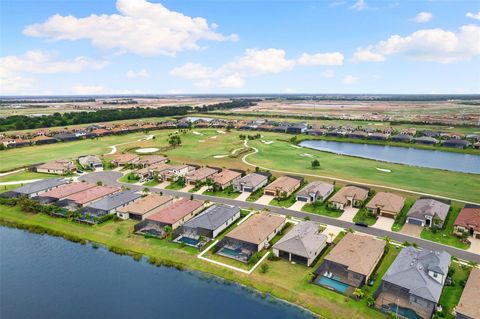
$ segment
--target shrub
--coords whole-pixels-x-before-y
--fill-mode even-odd
[[[269,269],[269,265],[267,264],[262,264],[260,267],[260,273],[264,274],[267,273]]]
[[[269,254],[267,258],[268,260],[273,261],[278,261],[280,258],[275,255],[276,254],[270,253]]]

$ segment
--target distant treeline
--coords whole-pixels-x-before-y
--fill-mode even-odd
[[[326,101],[330,100],[341,101],[377,101],[416,102],[439,101],[447,101],[478,100],[480,99],[480,95],[450,95],[446,94],[430,95],[358,95],[350,95],[280,95],[273,97],[267,97],[266,100],[274,100],[278,99],[291,100],[316,101]]]
[[[96,102],[95,98],[68,98],[62,99],[64,98],[54,99],[41,99],[39,98],[38,100],[32,99],[18,99],[4,98],[0,98],[0,105],[7,104],[20,104],[27,103],[31,104],[40,103],[69,103],[76,102]]]
[[[19,115],[9,116],[5,118],[0,118],[0,131],[4,131],[30,129],[83,124],[145,118],[152,117],[184,116],[191,112],[207,112],[208,110],[227,109],[243,107],[247,107],[255,104],[253,100],[231,100],[233,101],[215,104],[194,109],[190,106],[166,106],[158,108],[142,108],[138,107],[125,109],[101,110],[89,112],[80,112],[56,113],[39,117],[31,117],[23,115]]]

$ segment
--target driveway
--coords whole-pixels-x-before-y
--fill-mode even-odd
[[[423,227],[416,225],[406,223],[402,228],[400,231],[402,233],[411,236],[420,238],[420,235],[423,229]]]
[[[210,186],[203,186],[197,191],[193,193],[196,194],[203,194],[203,192],[205,192],[208,188]]]
[[[249,192],[243,192],[236,198],[235,199],[237,200],[244,201],[252,194]]]
[[[302,207],[307,203],[302,201],[297,201],[290,207],[288,208],[290,209],[300,211],[302,210]]]
[[[187,192],[195,187],[195,185],[189,185],[191,184],[187,185],[183,188],[178,191],[182,192]]]
[[[336,237],[340,232],[344,231],[344,229],[343,228],[331,225],[327,225],[325,229],[322,233],[323,234],[327,236],[327,243],[331,243]]]
[[[269,205],[270,201],[274,199],[274,196],[268,195],[263,195],[254,203],[265,205]]]
[[[340,220],[352,222],[354,217],[357,213],[359,209],[357,208],[351,207],[347,207],[342,214],[338,219]]]
[[[471,243],[470,247],[469,247],[468,251],[476,254],[480,254],[480,239],[473,238],[469,238],[469,239]]]
[[[373,227],[385,230],[387,231],[391,231],[391,227],[393,226],[395,220],[392,218],[390,218],[382,216],[378,216],[378,218],[376,222],[372,227]]]
[[[156,186],[154,186],[158,188],[165,189],[169,184],[170,186],[170,182],[169,181],[165,181],[161,183]]]

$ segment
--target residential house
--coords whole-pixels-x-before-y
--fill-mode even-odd
[[[210,239],[214,239],[223,231],[237,220],[240,218],[240,208],[235,206],[231,206],[216,204],[214,204],[202,212],[185,223],[174,232],[175,241],[185,243],[189,245],[196,246],[200,244],[202,237]]]
[[[450,203],[442,202],[442,201],[430,198],[419,198],[410,209],[407,214],[407,218],[406,222],[410,224],[429,227],[436,226],[442,228],[450,209]]]
[[[376,267],[383,255],[386,244],[385,240],[380,240],[370,236],[347,233],[334,247],[325,257],[323,262],[315,272],[317,276],[315,283],[325,286],[343,293],[350,293],[353,288],[361,287],[368,282]],[[340,282],[340,285],[335,284]]]
[[[213,168],[207,167],[202,167],[198,169],[188,173],[186,176],[186,182],[189,184],[194,185],[200,182],[204,182],[209,178],[213,176],[214,174],[218,172],[218,170]]]
[[[3,137],[0,141],[4,146],[5,147],[13,147],[15,146],[15,142],[16,142],[14,138],[4,137]]]
[[[139,160],[139,156],[134,154],[127,153],[123,153],[115,156],[113,160],[111,161],[113,165],[121,167],[122,166],[131,165],[135,165]]]
[[[336,193],[328,200],[329,205],[337,209],[343,210],[347,207],[351,206],[356,207],[360,207],[368,197],[369,193],[369,189],[357,186],[350,185],[342,188]]]
[[[83,156],[78,158],[79,164],[85,169],[92,169],[101,168],[103,167],[103,163],[101,159],[95,156],[91,155],[86,155],[88,156]]]
[[[157,210],[134,227],[134,231],[141,233],[148,234],[159,237],[164,237],[166,234],[165,227],[169,226],[173,232],[179,227],[192,218],[204,208],[204,201],[191,200],[183,198],[165,207],[158,209]]]
[[[439,143],[439,140],[435,139],[437,138],[426,136],[421,136],[423,137],[414,138],[415,143],[419,144],[430,145],[435,145]]]
[[[269,177],[265,174],[255,173],[251,173],[233,182],[233,186],[235,191],[240,192],[254,192],[259,189],[266,185],[268,182]]]
[[[77,140],[78,138],[75,134],[66,132],[64,133],[60,133],[53,135],[53,138],[61,142],[65,142]]]
[[[400,134],[393,136],[389,139],[396,142],[403,142],[407,143],[412,141],[413,139],[414,138],[410,135],[404,134]]]
[[[321,233],[320,224],[309,221],[303,221],[299,223],[276,243],[273,246],[273,254],[278,257],[283,258],[296,263],[306,264],[309,268],[315,260],[327,245],[327,236]]]
[[[97,137],[105,136],[107,135],[111,135],[112,133],[111,131],[103,128],[96,128],[98,129],[94,129],[90,132],[92,136]]]
[[[104,185],[102,186],[97,186],[75,193],[64,198],[57,203],[58,206],[68,208],[72,211],[82,207],[102,198],[106,196],[120,191],[120,188],[115,187],[111,186]]]
[[[76,193],[95,187],[96,185],[92,183],[82,182],[72,182],[74,183],[69,183],[61,185],[55,188],[48,191],[44,192],[34,199],[37,199],[43,203],[50,203],[58,201]]]
[[[55,161],[48,162],[40,165],[36,167],[36,171],[40,173],[47,173],[64,175],[76,171],[76,166],[73,161],[69,160],[53,160]]]
[[[480,239],[480,206],[466,205],[459,213],[454,223],[454,233],[460,236],[466,233],[474,238]]]
[[[188,173],[192,172],[197,168],[189,165],[185,165],[181,164],[182,165],[173,165],[167,170],[165,170],[158,174],[159,178],[161,177],[161,180],[166,181],[175,181],[180,178],[185,178]]]
[[[402,249],[392,264],[386,272],[382,279],[381,285],[375,294],[377,307],[396,313],[398,307],[404,309],[409,309],[414,312],[421,318],[430,319],[440,299],[451,261],[451,255],[443,251],[418,250],[410,246]]]
[[[288,127],[287,126],[286,132],[290,134],[299,134],[306,133],[306,132],[308,129],[308,124],[306,123],[296,123],[292,125]]]
[[[373,133],[369,134],[368,138],[374,140],[387,140],[389,136],[388,134],[380,133]]]
[[[466,140],[456,139],[451,139],[443,141],[443,146],[448,147],[450,147],[462,149],[469,147],[471,144],[470,142]]]
[[[211,179],[214,183],[214,185],[222,190],[228,187],[238,180],[242,177],[242,173],[234,170],[224,169],[221,171],[216,173],[211,176]]]
[[[254,253],[259,252],[264,248],[268,246],[270,241],[278,234],[286,222],[286,218],[282,216],[266,213],[259,213],[250,217],[227,234],[217,245],[215,249],[218,254],[226,257],[235,259],[246,263]]]
[[[422,132],[423,136],[430,137],[439,137],[440,135],[440,133],[439,132],[431,131],[427,130]]]
[[[350,138],[357,139],[362,139],[367,138],[368,134],[367,133],[363,131],[357,131],[359,130],[351,132],[346,135]]]
[[[395,219],[395,218],[401,211],[405,203],[405,198],[401,196],[392,193],[386,192],[379,192],[374,195],[374,197],[367,203],[366,207],[369,212],[378,216],[382,216],[391,218]]]
[[[334,186],[329,183],[319,181],[315,181],[310,183],[299,191],[296,195],[296,200],[309,203],[313,203],[317,201],[324,201],[332,194],[334,190]]]
[[[303,182],[303,178],[299,177],[289,176],[281,176],[271,183],[265,187],[264,192],[265,195],[269,195],[278,198],[286,198],[293,194],[298,188],[300,188]]]
[[[479,304],[480,288],[480,269],[476,268],[472,268],[469,276],[458,304],[455,310],[456,315],[455,319],[480,319],[480,308]]]
[[[53,179],[48,179],[37,181],[38,182],[29,183],[25,185],[8,192],[8,197],[17,197],[24,196],[30,198],[36,197],[43,193],[58,187],[67,183],[67,180],[60,178],[55,178]]]
[[[147,167],[153,165],[160,164],[164,164],[168,162],[168,160],[166,157],[159,155],[147,155],[139,158],[139,160],[134,164],[137,165],[138,165],[142,167]]]
[[[47,144],[56,143],[57,141],[55,138],[42,135],[40,135],[31,139],[31,142],[36,145],[43,145]]]
[[[86,206],[82,211],[82,215],[88,219],[88,217],[92,217],[96,218],[101,217],[107,215],[116,213],[117,209],[121,208],[138,199],[141,198],[141,194],[139,194],[132,190],[127,190],[119,192],[107,196]]]
[[[136,220],[143,220],[148,217],[159,209],[163,208],[167,206],[172,203],[173,198],[169,196],[164,196],[157,194],[153,193],[138,199],[132,202],[125,206],[118,208],[116,211],[118,217],[125,220],[130,218]]]

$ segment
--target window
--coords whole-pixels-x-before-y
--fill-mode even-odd
[[[433,277],[436,278],[438,277],[438,274],[434,272],[433,273]]]

